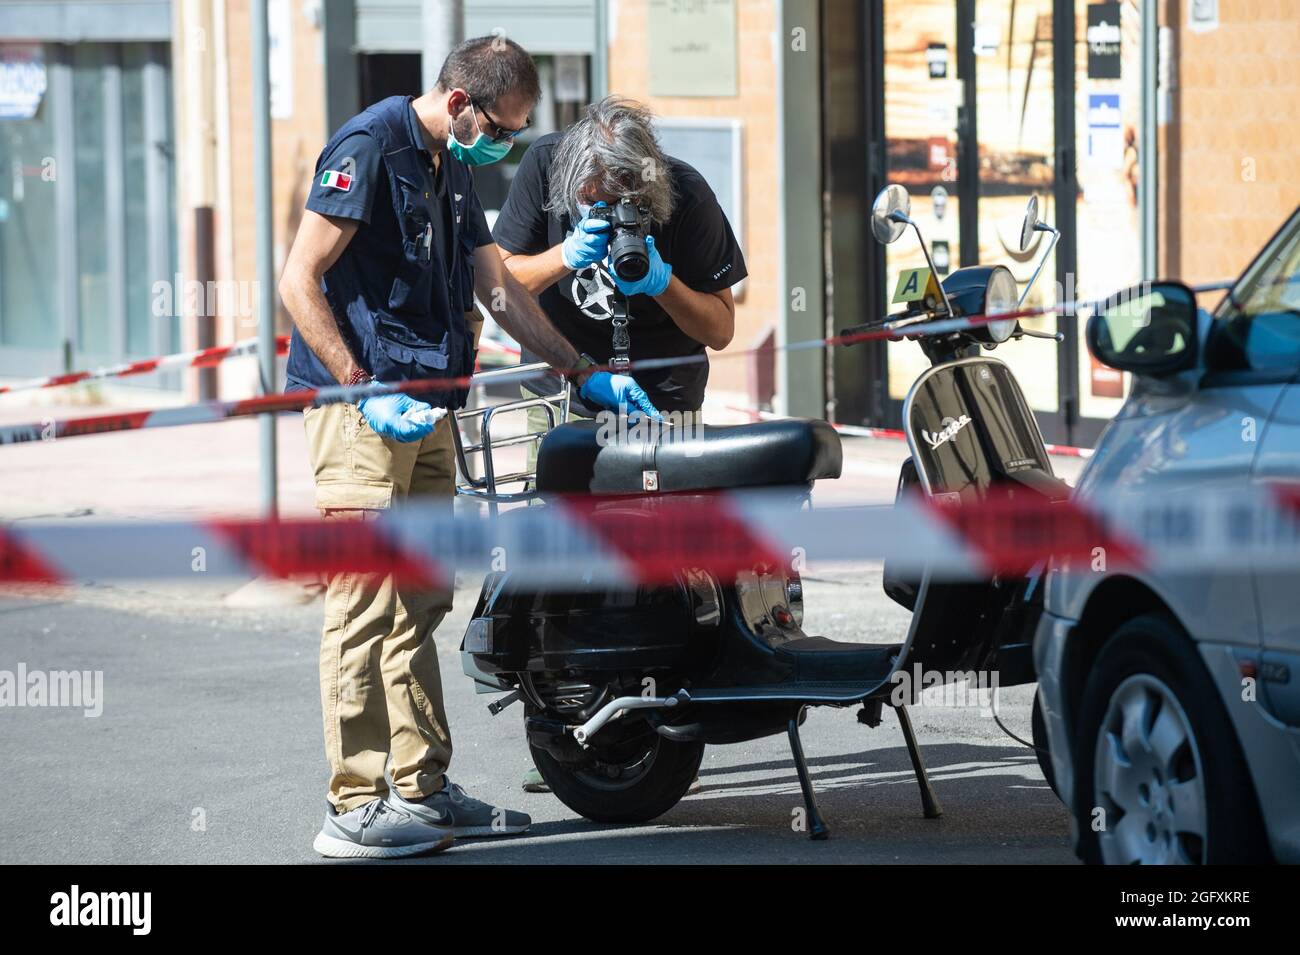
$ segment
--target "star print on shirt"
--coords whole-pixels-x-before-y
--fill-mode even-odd
[[[598,320],[608,320],[612,317],[614,296],[616,291],[616,287],[611,275],[598,263],[575,272],[571,288],[571,298],[574,303],[587,317]]]

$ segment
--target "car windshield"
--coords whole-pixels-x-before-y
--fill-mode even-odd
[[[1216,369],[1284,370],[1300,368],[1300,213],[1299,209],[1249,268],[1217,308],[1207,347],[1207,364]]]

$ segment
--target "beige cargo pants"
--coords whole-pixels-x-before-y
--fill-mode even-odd
[[[452,605],[451,590],[422,591],[396,585],[389,575],[342,573],[328,581],[320,659],[320,682],[326,752],[331,772],[328,800],[342,813],[386,795],[385,764],[391,759],[392,785],[402,797],[416,800],[439,789],[453,750],[447,726],[434,632]],[[365,422],[355,404],[339,403],[305,410],[305,426],[316,485],[316,505],[328,519],[366,520],[396,502],[418,498],[424,503],[452,508],[456,472],[450,422],[445,417],[431,434],[417,442],[403,443],[380,437]]]

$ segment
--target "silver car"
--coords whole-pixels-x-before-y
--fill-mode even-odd
[[[1220,567],[1169,573],[1118,570],[1050,574],[1034,645],[1042,723],[1049,744],[1052,785],[1072,812],[1076,852],[1087,862],[1142,863],[1300,862],[1300,571],[1266,570],[1224,554]],[[1176,283],[1155,283],[1117,296],[1088,321],[1088,346],[1098,361],[1134,374],[1132,393],[1104,434],[1075,491],[1083,502],[1113,493],[1162,495],[1191,490],[1214,496],[1245,493],[1265,482],[1300,483],[1300,215],[1297,209],[1211,314],[1197,308],[1194,292]],[[1300,533],[1293,519],[1288,534]]]

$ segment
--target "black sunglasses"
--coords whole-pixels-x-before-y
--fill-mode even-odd
[[[513,139],[532,125],[531,117],[528,118],[523,127],[512,129],[506,128],[496,120],[492,116],[484,107],[471,98],[471,106],[481,112],[496,132],[489,137],[493,143]]]

